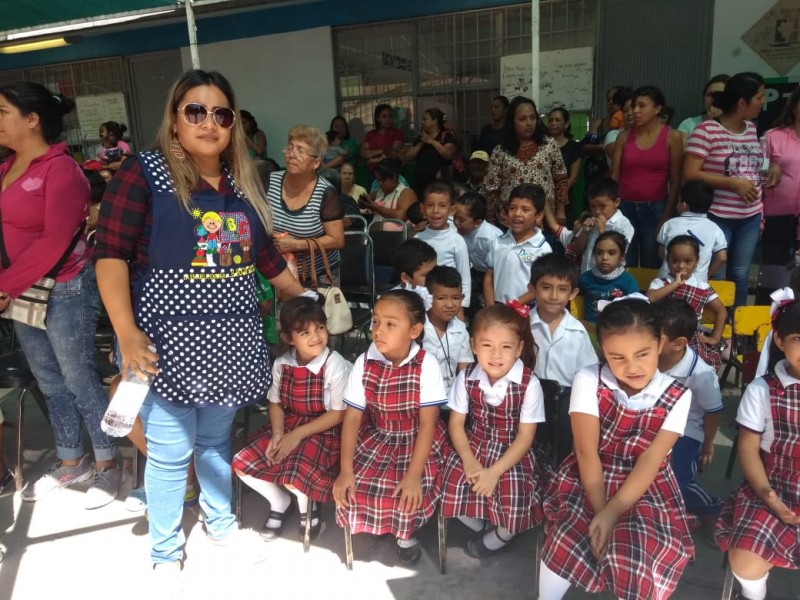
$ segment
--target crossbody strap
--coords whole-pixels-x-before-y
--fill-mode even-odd
[[[83,229],[83,223],[78,228],[65,252],[60,258],[58,262],[45,274],[45,277],[54,278],[63,266],[76,246],[81,236]],[[2,218],[0,214],[0,260],[3,270],[7,270],[11,265],[5,246],[2,221]]]

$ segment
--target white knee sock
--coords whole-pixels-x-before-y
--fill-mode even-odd
[[[504,546],[513,539],[514,534],[511,534],[509,530],[501,526],[497,526],[496,528],[489,531],[483,536],[483,544],[490,550],[498,550]]]
[[[409,548],[414,546],[419,543],[416,537],[412,537],[407,540],[403,540],[399,538],[396,539],[397,546],[401,548]]]
[[[740,584],[742,588],[742,595],[748,600],[765,600],[767,593],[767,584],[768,574],[759,579],[751,580],[743,579],[734,573],[734,576]]]
[[[466,526],[470,529],[475,532],[479,532],[483,530],[487,521],[481,519],[463,516],[458,516],[457,519]]]
[[[291,496],[284,490],[276,484],[259,479],[249,475],[239,474],[242,481],[266,499],[267,499],[270,505],[270,511],[282,513],[286,512],[291,502]],[[277,527],[280,523],[274,519],[270,519],[267,524],[269,527]]]
[[[308,509],[309,497],[293,487],[287,487],[288,491],[294,495],[297,501],[297,502],[301,525],[305,524]],[[318,518],[312,516],[312,526],[316,526],[318,523]],[[312,504],[312,510],[314,508]]]
[[[539,600],[561,600],[569,589],[571,585],[569,581],[561,577],[551,570],[545,565],[544,561],[540,561],[539,588]]]

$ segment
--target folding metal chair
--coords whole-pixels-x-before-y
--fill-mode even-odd
[[[345,235],[345,244],[340,253],[342,263],[341,274],[341,288],[350,307],[353,318],[353,327],[350,331],[357,331],[360,339],[364,336],[364,328],[368,326],[371,321],[376,295],[374,269],[374,246],[372,238],[366,233],[359,231],[347,231]]]
[[[374,254],[374,269],[383,273],[393,273],[393,260],[398,247],[408,239],[408,230],[404,222],[398,219],[387,219],[371,223],[368,232],[373,242]],[[376,291],[380,293],[389,289],[394,285],[389,282],[383,281],[376,285]],[[391,229],[386,229],[387,224]]]

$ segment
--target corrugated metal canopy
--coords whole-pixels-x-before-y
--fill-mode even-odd
[[[3,0],[0,10],[0,38],[10,34],[74,22],[78,22],[140,14],[161,9],[175,8],[177,4],[176,0],[115,0],[111,2],[98,2],[94,0],[48,0],[44,3],[40,0]]]

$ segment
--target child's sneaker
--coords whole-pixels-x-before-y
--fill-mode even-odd
[[[44,475],[35,482],[26,486],[21,493],[22,501],[33,502],[39,500],[48,493],[68,487],[78,483],[86,481],[92,477],[94,471],[88,454],[82,457],[78,465],[71,467],[62,466],[62,461],[58,462]]]
[[[259,564],[267,559],[267,545],[257,532],[251,529],[242,529],[235,525],[224,538],[216,539],[210,536],[208,539],[221,550],[223,550],[232,563],[237,564],[245,563],[250,564]]]
[[[187,487],[184,498],[184,508],[189,508],[194,506],[198,504],[199,500],[199,493],[195,487]]]
[[[85,502],[85,509],[90,510],[100,508],[107,505],[117,498],[119,491],[124,479],[124,470],[118,465],[96,471],[93,483],[86,495]]]
[[[130,512],[141,512],[147,510],[147,501],[145,489],[144,487],[140,487],[131,490],[125,500],[124,507]]]

